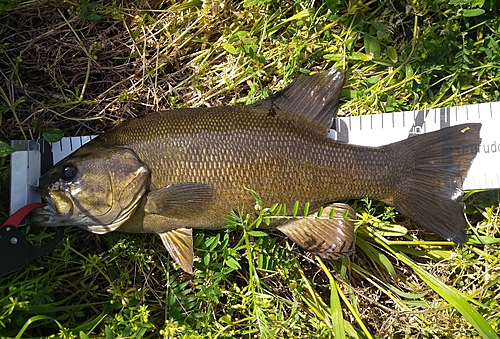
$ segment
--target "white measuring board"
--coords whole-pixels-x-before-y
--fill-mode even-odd
[[[11,189],[10,214],[12,214],[20,208],[31,202],[40,202],[41,200],[38,195],[31,191],[30,187],[38,185],[38,181],[41,171],[41,154],[40,145],[37,141],[31,140],[13,140],[11,145],[16,151],[11,154]]]
[[[447,127],[467,123],[482,123],[480,135],[482,140],[479,150],[470,168],[463,185],[464,190],[495,189],[500,188],[500,102],[486,103],[416,111],[412,111],[337,118],[334,125],[335,129],[330,131],[329,138],[355,144],[367,146],[379,146],[402,140],[414,135],[438,130]]]
[[[10,214],[12,214],[25,205],[34,202],[41,202],[41,197],[31,191],[31,187],[38,187],[38,181],[42,173],[49,169],[52,165],[60,161],[87,142],[96,136],[80,136],[78,137],[66,137],[55,143],[49,144],[40,140],[15,140],[11,141],[11,146],[17,151],[11,154],[11,187]]]
[[[354,144],[369,146],[378,146],[402,140],[414,135],[438,130],[447,127],[465,123],[482,123],[481,134],[482,142],[477,155],[473,162],[463,185],[464,190],[481,189],[500,189],[500,102],[479,104],[415,111],[344,117],[335,119],[333,127],[328,136],[333,139]],[[65,137],[60,142],[49,144],[40,144],[35,141],[12,141],[12,147],[18,150],[11,155],[11,214],[30,202],[39,202],[40,198],[30,191],[30,186],[38,186],[38,179],[44,166],[40,166],[40,162],[49,157],[49,163],[55,164],[96,136],[83,136],[81,137]]]

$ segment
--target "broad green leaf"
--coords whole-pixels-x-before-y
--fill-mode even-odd
[[[409,79],[414,77],[414,72],[412,67],[410,66],[412,65],[405,65],[405,69],[404,67],[406,79]]]
[[[231,257],[226,260],[226,265],[231,268],[235,270],[241,269],[241,267],[236,259],[232,257]]]
[[[257,264],[259,268],[263,268],[264,266],[264,262],[265,260],[267,264],[267,261],[263,254],[261,253],[259,253],[257,257]]]
[[[369,85],[373,85],[379,82],[381,78],[380,75],[376,75],[374,76],[373,76],[367,79],[366,81]]]
[[[61,130],[57,128],[47,128],[49,129],[45,129],[42,135],[44,139],[48,142],[57,142],[61,140],[64,134],[63,134],[62,130]]]
[[[269,208],[269,211],[272,215],[280,205],[280,204],[277,203],[275,204]]]
[[[226,51],[232,54],[239,54],[238,50],[231,44],[229,43],[223,43],[222,46]]]
[[[90,10],[92,10],[98,7],[99,5],[100,7],[100,3],[98,2],[91,2],[87,4],[87,8]]]
[[[477,8],[478,9],[467,9],[462,12],[462,16],[467,17],[475,17],[481,15],[485,13],[485,11],[486,10]]]
[[[407,234],[407,229],[403,226],[396,224],[377,223],[374,228],[374,232],[385,237],[397,236],[401,236]]]
[[[13,148],[8,144],[2,141],[0,141],[0,158],[5,157],[14,152],[15,152],[15,149]]]
[[[107,326],[106,325],[105,330],[106,338],[109,339],[115,339],[116,337],[112,330]]]
[[[36,129],[40,129],[43,123],[42,119],[38,118],[35,118],[31,123],[32,126]]]
[[[80,17],[85,21],[87,19],[88,11],[88,7],[86,6],[82,6],[80,10]]]
[[[217,233],[216,235],[210,238],[206,241],[206,245],[209,250],[209,251],[213,251],[216,248],[220,241],[220,233]]]
[[[487,36],[486,38],[485,36],[485,45],[490,48],[498,52],[500,52],[500,49],[498,44],[491,36]]]
[[[340,5],[341,5],[341,1],[339,0],[326,0],[325,3],[326,7],[333,13],[337,13],[338,10]]]
[[[276,215],[280,215],[285,216],[286,214],[287,208],[286,204],[282,204],[281,203],[280,208],[277,212]]]
[[[395,48],[391,46],[390,45],[387,49],[387,54],[391,61],[396,62],[398,61],[398,56]]]
[[[232,35],[229,40],[230,42],[234,42],[238,40],[240,40],[248,36],[250,32],[242,30],[244,31],[239,31]]]
[[[263,237],[268,236],[268,234],[264,232],[260,231],[250,231],[249,230],[248,235],[255,237]]]
[[[92,13],[87,15],[86,19],[92,21],[96,21],[101,19],[101,16],[95,13]]]
[[[354,52],[350,54],[349,57],[352,60],[364,61],[368,61],[372,60],[372,57],[369,55],[364,53],[358,52]]]
[[[376,58],[380,58],[380,45],[379,41],[375,38],[365,33],[364,38],[364,44],[366,53]]]
[[[326,60],[335,61],[337,62],[342,60],[343,59],[343,55],[341,54],[326,54],[322,57]]]

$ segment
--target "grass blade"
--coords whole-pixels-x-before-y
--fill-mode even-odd
[[[499,338],[488,322],[482,317],[476,309],[471,306],[457,290],[445,284],[429,273],[418,266],[415,262],[405,255],[400,253],[395,253],[396,257],[413,269],[416,274],[437,293],[454,307],[467,319],[483,338],[490,339]]]
[[[60,328],[61,326],[58,321],[53,318],[49,316],[43,315],[38,315],[30,318],[26,321],[16,336],[15,339],[19,339],[22,338],[23,335],[27,328],[33,323],[37,321],[46,320],[52,320],[57,323],[57,324]]]
[[[321,259],[318,257],[316,258],[320,265],[323,271],[327,276],[329,280],[331,294],[330,295],[330,313],[333,321],[335,338],[339,338],[341,339],[346,338],[345,333],[344,321],[342,312],[342,308],[340,302],[339,294],[340,292],[337,284],[330,272]]]

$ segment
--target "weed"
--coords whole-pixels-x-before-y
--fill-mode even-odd
[[[328,0],[323,2],[297,1],[137,1],[132,3],[82,0],[78,2],[40,3],[7,1],[8,8],[0,6],[0,79],[0,138],[5,141],[44,134],[60,137],[60,129],[67,135],[93,134],[107,130],[117,123],[148,112],[174,108],[252,103],[286,86],[296,75],[338,67],[347,71],[347,81],[341,96],[339,115],[359,115],[496,101],[500,101],[500,15],[497,0],[375,1]],[[15,274],[0,278],[0,337],[99,337],[232,338],[237,337],[378,338],[494,337],[500,330],[499,291],[499,198],[496,192],[476,192],[468,197],[466,213],[471,225],[466,244],[458,247],[420,231],[391,208],[370,199],[350,201],[358,213],[356,255],[331,262],[324,262],[299,249],[280,234],[263,232],[264,221],[280,209],[278,204],[265,208],[261,201],[258,220],[234,212],[224,232],[199,232],[195,235],[196,273],[191,277],[176,269],[156,236],[113,233],[101,237],[68,227],[64,242],[51,254]],[[1,212],[7,216],[8,143],[0,143]],[[28,239],[35,244],[51,232],[28,229]]]
[[[79,0],[81,6],[80,9],[79,14],[83,22],[87,21],[93,21],[100,20],[101,16],[100,15],[96,13],[96,8],[100,6],[100,3],[95,1],[90,2],[87,0]]]

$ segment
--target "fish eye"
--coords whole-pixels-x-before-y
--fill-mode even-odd
[[[70,181],[75,178],[77,174],[77,170],[73,167],[70,166],[66,167],[62,173],[61,178],[66,181]]]

